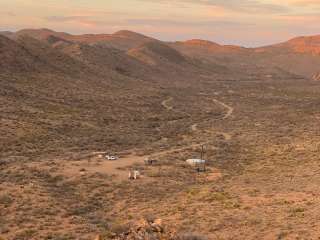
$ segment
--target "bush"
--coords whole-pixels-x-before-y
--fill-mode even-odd
[[[184,234],[180,234],[177,236],[177,240],[207,240],[207,238],[201,235],[193,233],[182,233]]]
[[[7,195],[1,195],[0,198],[0,205],[5,205],[6,207],[10,206],[13,202],[13,198],[12,200],[11,196]]]

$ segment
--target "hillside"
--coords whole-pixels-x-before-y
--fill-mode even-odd
[[[316,50],[317,40],[295,40],[277,45],[253,49],[224,45],[202,40],[192,40],[184,42],[163,42],[131,31],[122,31],[112,34],[73,35],[45,29],[29,30],[0,34],[0,239],[13,240],[91,240],[98,239],[131,240],[164,239],[169,240],[210,239],[317,239],[319,235],[319,149],[319,97],[320,93],[319,56]],[[189,160],[200,159],[206,160],[205,166],[189,164]],[[127,178],[134,170],[139,172],[137,180]],[[117,160],[109,161],[106,155],[117,156]],[[301,52],[301,46],[307,49]]]
[[[40,66],[40,62],[36,62],[38,61],[22,47],[14,41],[0,35],[0,52],[1,56],[0,63],[0,68],[2,72],[5,71],[19,72],[32,71],[37,65],[38,63]]]
[[[151,41],[148,37],[127,31],[121,31],[112,35],[126,39],[136,39],[133,45],[138,45],[125,51],[95,42],[97,35],[85,35],[90,44],[77,40],[79,36],[56,32],[46,29],[39,30],[24,30],[10,34],[10,38],[0,35],[0,51],[1,84],[5,92],[2,98],[14,109],[20,109],[19,105],[29,104],[25,111],[12,112],[12,117],[8,120],[13,130],[17,127],[19,122],[11,122],[19,116],[28,129],[38,126],[34,137],[26,140],[19,135],[14,139],[15,144],[8,140],[10,135],[5,134],[7,127],[2,127],[3,139],[6,143],[2,147],[1,154],[10,155],[16,144],[27,144],[31,151],[41,152],[56,138],[60,139],[57,144],[68,141],[79,144],[82,140],[72,135],[74,131],[78,131],[79,137],[86,132],[96,132],[104,121],[111,125],[114,132],[96,134],[96,138],[114,139],[121,139],[122,135],[115,136],[116,129],[123,129],[131,124],[136,125],[137,137],[144,132],[149,136],[149,130],[148,126],[143,127],[142,119],[154,119],[152,125],[171,117],[172,113],[162,118],[164,112],[154,113],[161,108],[161,99],[168,94],[166,89],[177,89],[198,88],[193,82],[207,81],[213,77],[217,79],[254,81],[258,79],[270,80],[274,78],[281,79],[297,79],[300,74],[317,80],[319,58],[313,54],[309,56],[305,53],[298,58],[285,55],[277,55],[272,52],[264,52],[232,46],[224,46],[211,42],[198,40],[176,43],[167,43],[159,41]],[[56,129],[65,127],[63,122],[67,119],[75,119],[78,126],[70,132],[66,131],[59,131],[53,134],[50,124]],[[151,114],[133,116],[129,109],[140,109]],[[35,139],[48,138],[52,139],[38,149]],[[40,118],[35,121],[31,116],[33,111],[38,114],[42,113],[43,118],[50,116],[48,120]],[[89,112],[93,113],[86,117],[88,122],[85,126],[78,121]],[[152,129],[152,138],[160,138]],[[53,109],[49,115],[47,106],[52,105]],[[145,89],[142,95],[137,94],[141,89]],[[187,121],[185,114],[180,113],[182,118]],[[51,123],[47,126],[42,124],[47,121]],[[36,96],[42,96],[40,103]],[[97,148],[101,149],[102,144],[98,143]],[[119,112],[115,116],[109,112]],[[106,116],[99,116],[102,111]],[[145,99],[143,104],[139,99]],[[153,108],[153,103],[159,107]],[[29,145],[30,140],[35,143]],[[22,133],[27,130],[23,127]],[[64,136],[69,133],[69,138]],[[77,102],[86,103],[82,105]],[[194,80],[185,80],[190,78]]]
[[[142,77],[149,73],[150,75],[150,69],[147,68],[143,63],[128,55],[124,52],[117,49],[104,46],[96,45],[89,45],[81,43],[66,43],[64,42],[59,44],[55,43],[52,46],[71,57],[80,61],[94,69],[98,72],[102,72],[106,70],[112,70],[119,73],[123,75],[132,76],[138,76]]]
[[[159,86],[168,87],[168,83],[185,88],[190,86],[181,80],[187,76],[193,76],[194,70],[189,70],[182,72],[183,68],[177,68],[173,65],[181,61],[182,56],[173,50],[174,54],[164,51],[162,58],[167,57],[168,62],[159,68],[155,69],[119,50],[100,46],[93,46],[71,42],[64,40],[62,44],[57,44],[61,39],[50,35],[43,40],[38,40],[22,34],[14,41],[2,36],[0,48],[2,57],[0,66],[2,71],[1,75],[2,101],[7,104],[2,107],[2,121],[1,130],[2,134],[1,155],[6,156],[24,157],[37,156],[51,152],[59,152],[62,148],[67,153],[69,148],[83,150],[95,148],[102,150],[106,144],[111,148],[127,148],[133,144],[141,144],[152,139],[157,139],[161,136],[158,128],[165,127],[167,119],[174,116],[164,114],[165,109],[160,104],[166,94]],[[135,142],[123,139],[128,133]],[[149,53],[151,58],[160,59],[157,54]],[[185,114],[178,114],[175,118],[186,118]],[[157,129],[150,128],[149,125],[158,125]],[[88,135],[92,136],[91,140],[87,143]],[[149,119],[147,126],[144,120]],[[173,70],[165,72],[165,68]]]
[[[303,36],[301,37],[297,37],[282,43],[264,47],[260,48],[258,48],[258,51],[267,52],[277,51],[282,52],[286,52],[306,54],[319,55],[320,53],[320,36]]]
[[[298,37],[290,40],[286,42],[269,46],[259,48],[255,49],[255,58],[258,62],[262,62],[264,64],[271,64],[279,67],[285,70],[293,73],[299,75],[310,78],[314,75],[319,71],[320,61],[320,36],[311,36],[309,37]]]
[[[147,64],[152,65],[156,65],[161,63],[168,62],[176,64],[183,64],[187,62],[186,58],[183,56],[177,51],[164,44],[156,42],[152,42],[144,44],[136,48],[134,48],[128,51],[128,54]]]
[[[265,71],[265,75],[277,74],[280,78],[284,72],[303,77],[312,78],[313,75],[319,71],[320,57],[320,40],[319,36],[311,36],[309,37],[298,37],[283,43],[277,44],[270,46],[254,48],[252,49],[235,46],[221,45],[213,42],[195,39],[183,42],[178,42],[169,44],[179,51],[188,56],[206,60],[212,63],[225,65],[237,72],[245,72],[246,70],[251,68],[250,72],[258,72]],[[252,69],[256,65],[256,70]]]
[[[223,53],[227,54],[238,53],[244,53],[248,49],[237,46],[227,45],[222,45],[209,41],[207,41],[199,39],[193,39],[183,42],[179,42],[171,43],[171,45],[178,49],[178,50],[186,52],[190,51],[190,54],[197,54],[195,53],[202,54],[208,54],[206,55],[212,54]]]

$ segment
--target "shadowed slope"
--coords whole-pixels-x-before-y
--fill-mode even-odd
[[[151,65],[156,65],[161,63],[162,62],[172,63],[177,64],[182,64],[186,62],[187,61],[185,57],[180,53],[174,49],[162,43],[158,42],[151,42],[144,44],[136,48],[134,48],[128,51],[128,54],[140,60],[141,61]]]
[[[32,55],[24,48],[21,46],[16,42],[6,37],[0,35],[0,70],[3,72],[17,72],[32,71],[36,69],[34,68],[40,67],[41,63]]]

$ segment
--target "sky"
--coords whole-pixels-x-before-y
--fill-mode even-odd
[[[320,34],[320,0],[37,0],[0,0],[0,31],[8,30],[13,31],[26,28],[45,28],[77,34],[88,33],[112,33],[123,29],[139,32],[162,40],[171,41],[193,39],[202,39],[214,41],[223,44],[234,44],[249,47],[261,46],[281,42],[300,35],[315,35]]]

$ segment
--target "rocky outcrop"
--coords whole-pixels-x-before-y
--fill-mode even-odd
[[[163,226],[161,219],[157,219],[155,220],[143,220],[134,225],[135,226],[130,227],[122,232],[115,233],[111,233],[109,237],[110,239],[119,240],[143,240],[152,239],[156,240],[161,239],[165,240],[174,239],[173,236],[174,234]],[[101,236],[100,238],[96,238],[101,240],[103,239]]]
[[[201,235],[196,234],[192,233],[178,233],[174,228],[164,225],[161,219],[157,219],[153,220],[143,220],[137,223],[130,227],[121,227],[119,232],[119,228],[114,230],[114,232],[109,232],[108,236],[99,236],[101,235],[96,236],[95,240],[103,240],[107,239],[118,240],[190,240],[207,240],[207,238]]]

